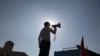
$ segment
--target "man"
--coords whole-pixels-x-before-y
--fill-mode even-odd
[[[55,29],[53,31],[50,27],[50,23],[49,22],[45,22],[44,25],[44,27],[41,31],[38,39],[40,51],[39,56],[49,56],[50,44],[50,32],[54,34],[56,34],[57,27],[56,29],[56,27],[52,27]]]

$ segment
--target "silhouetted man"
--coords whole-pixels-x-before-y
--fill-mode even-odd
[[[38,39],[40,51],[39,56],[49,56],[50,44],[50,32],[54,34],[56,34],[56,32],[57,28],[55,26],[53,31],[50,27],[50,23],[49,22],[45,22],[44,25],[44,27],[41,31]]]

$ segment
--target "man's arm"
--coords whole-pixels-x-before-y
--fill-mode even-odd
[[[42,39],[41,35],[41,31],[40,34],[38,38],[38,39],[39,49],[40,47],[40,43]]]
[[[53,31],[50,27],[50,32],[53,32],[51,33],[56,34],[57,28],[55,26]]]
[[[39,46],[40,44],[40,36],[39,34],[38,41]]]

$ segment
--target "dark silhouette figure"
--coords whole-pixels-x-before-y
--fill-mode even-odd
[[[29,56],[27,54],[23,52],[13,51],[14,43],[11,41],[7,41],[4,45],[4,47],[0,47],[0,56]]]
[[[49,56],[50,44],[50,32],[54,34],[56,34],[57,27],[56,29],[56,27],[52,27],[55,29],[53,31],[50,27],[50,23],[49,22],[45,22],[44,24],[44,28],[41,30],[38,40],[40,51],[39,56]]]

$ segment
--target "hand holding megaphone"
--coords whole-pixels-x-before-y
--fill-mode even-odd
[[[51,26],[54,28],[58,27],[61,28],[61,24],[59,23]],[[54,42],[56,39],[56,33],[54,36]]]

